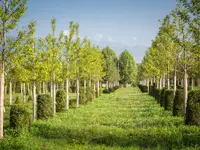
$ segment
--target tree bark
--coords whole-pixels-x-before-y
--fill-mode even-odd
[[[147,80],[147,84],[148,94],[149,92],[149,77]]]
[[[23,84],[21,82],[20,86],[21,90],[21,98],[23,98]]]
[[[106,81],[106,89],[108,89],[108,81]]]
[[[97,97],[99,97],[99,79],[97,82]]]
[[[94,100],[96,97],[96,88],[95,81],[92,82],[94,82],[93,86],[94,94]]]
[[[86,79],[84,79],[84,89],[86,89],[86,88],[87,84],[86,86],[87,82],[86,84]]]
[[[0,75],[0,139],[4,138],[3,137],[3,128],[4,114],[4,61],[1,61],[0,64],[0,68],[2,69]]]
[[[162,78],[160,78],[160,82],[158,83],[160,83],[159,88],[162,89]]]
[[[36,119],[36,85],[34,80],[33,85],[33,102],[32,106],[33,104],[32,110],[33,108],[32,112],[33,110],[32,114],[32,118],[34,122]]]
[[[42,85],[42,94],[45,94],[45,84],[43,80]]]
[[[176,77],[177,79],[176,74],[176,67],[175,65],[174,72],[174,97],[176,92],[176,86],[177,88],[176,84],[176,79],[177,81]]]
[[[55,83],[55,80],[54,80],[54,82],[53,82],[53,113],[56,114],[56,83]],[[54,76],[55,77],[55,75]],[[55,79],[55,78],[54,79]]]
[[[194,79],[192,77],[192,84],[191,85],[193,91],[194,88]]]
[[[25,103],[26,101],[26,85],[27,84],[23,83],[23,99]]]
[[[66,110],[70,109],[69,108],[69,79],[67,77],[66,82]]]
[[[51,79],[50,88],[50,94],[52,98],[53,96],[53,81]]]
[[[186,68],[184,71],[184,118],[186,121],[186,110],[187,106],[188,92],[188,76]]]
[[[12,82],[10,80],[9,85],[9,100],[11,106],[12,104]]]
[[[76,79],[76,90],[77,88],[76,97],[76,107],[79,107],[79,79]]]

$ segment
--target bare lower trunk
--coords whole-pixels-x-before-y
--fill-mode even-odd
[[[33,110],[32,114],[32,118],[34,122],[36,119],[36,85],[34,80],[33,85],[33,102],[32,106],[33,104],[32,110],[33,108],[32,112]]]
[[[9,100],[11,106],[12,104],[12,82],[10,80],[9,85]]]
[[[23,83],[23,99],[25,103],[26,101],[26,85],[27,84]]]
[[[194,87],[194,79],[192,77],[192,85],[191,86],[193,91]]]
[[[21,90],[21,98],[23,98],[23,84],[21,82],[20,86]]]
[[[163,89],[165,86],[165,81],[166,83],[165,78],[165,74],[162,79],[163,81],[162,86],[163,84]]]
[[[56,84],[54,80],[53,87],[53,113],[56,114]]]
[[[2,60],[0,63],[0,68],[2,69],[0,75],[0,139],[4,138],[3,137],[3,128],[4,114],[4,63]]]
[[[184,87],[184,79],[181,79],[181,87]]]
[[[106,89],[108,89],[108,81],[106,81]]]
[[[149,92],[149,79],[147,79],[147,84],[148,94]]]
[[[175,97],[176,89],[176,79],[177,81],[176,76],[176,68],[175,66],[174,73],[174,95]]]
[[[99,79],[97,82],[97,97],[99,97]]]
[[[184,73],[184,118],[186,121],[186,110],[187,106],[188,92],[188,77],[187,70],[185,70]]]
[[[30,84],[28,82],[27,85],[28,94],[30,94]]]
[[[160,82],[158,83],[160,83],[159,88],[162,89],[162,78],[160,78]]]
[[[66,110],[70,109],[69,108],[69,95],[68,90],[69,92],[68,88],[69,90],[69,81],[67,77],[66,84]]]
[[[42,82],[42,93],[45,94],[45,84],[46,83]]]
[[[96,89],[95,80],[93,85],[94,95],[94,100],[96,97]]]
[[[50,88],[50,94],[52,98],[53,96],[53,81],[51,79]]]
[[[76,90],[77,88],[76,95],[76,107],[79,107],[79,79],[77,79],[76,82]]]

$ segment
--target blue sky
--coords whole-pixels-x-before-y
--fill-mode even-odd
[[[90,40],[94,43],[98,45],[102,48],[108,45],[119,55],[124,49],[128,49],[134,56],[137,63],[139,63],[144,55],[145,52],[150,45],[152,40],[156,36],[160,24],[157,20],[164,18],[176,5],[176,0],[28,0],[28,9],[24,16],[20,20],[18,27],[27,26],[30,20],[37,20],[37,25],[36,36],[45,37],[50,31],[50,21],[54,16],[57,20],[57,34],[62,31],[64,31],[67,33],[70,20],[80,23],[80,37],[88,36]],[[10,34],[17,35],[13,30]]]

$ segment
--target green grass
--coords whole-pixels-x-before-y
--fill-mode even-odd
[[[53,118],[46,121],[38,121],[32,124],[29,132],[23,131],[19,134],[15,131],[8,129],[6,131],[4,140],[0,141],[0,149],[19,149],[26,150],[30,149],[35,150],[73,150],[71,149],[80,150],[88,149],[93,150],[102,150],[106,149],[111,150],[157,149],[200,149],[200,127],[192,126],[185,126],[183,122],[183,118],[171,116],[171,112],[165,111],[158,105],[155,99],[146,94],[143,94],[136,88],[127,87],[129,88],[122,88],[111,94],[106,94],[90,103],[87,105],[83,105],[76,109],[71,109],[67,112],[59,113]]]

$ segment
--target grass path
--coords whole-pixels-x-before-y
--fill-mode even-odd
[[[183,125],[183,119],[178,117],[172,117],[170,112],[165,111],[158,105],[154,99],[146,94],[142,94],[138,89],[129,87],[130,88],[122,88],[111,94],[105,95],[84,106],[77,109],[71,109],[67,112],[59,113],[53,118],[47,121],[38,121],[32,126],[30,135],[22,135],[17,142],[24,140],[21,144],[22,145],[21,149],[26,149],[61,150],[73,150],[71,149],[79,150],[89,149],[93,150],[98,149],[104,150],[105,149],[112,150],[155,149],[200,149],[200,127],[187,127]]]

